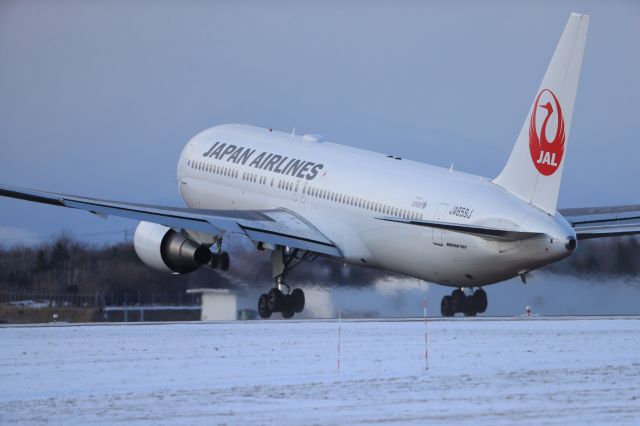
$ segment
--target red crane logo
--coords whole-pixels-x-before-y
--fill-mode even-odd
[[[555,94],[550,89],[543,89],[536,98],[530,120],[529,141],[530,151],[533,163],[537,170],[544,176],[550,176],[559,168],[564,154],[565,136],[564,121],[560,104]],[[546,110],[546,114],[538,131],[537,113],[539,108]],[[550,142],[547,138],[547,126],[551,124],[552,128],[555,120],[555,136]],[[548,122],[552,117],[556,119],[550,123]],[[547,101],[541,105],[541,101]]]

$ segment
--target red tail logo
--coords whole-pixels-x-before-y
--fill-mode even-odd
[[[537,170],[544,176],[550,176],[556,171],[561,163],[564,151],[565,139],[564,121],[560,104],[554,93],[548,89],[543,89],[539,94],[535,101],[530,121],[529,144],[532,160]],[[546,116],[540,118],[543,122],[538,124],[538,109],[546,110]],[[548,124],[550,127],[549,131],[553,133],[553,127],[555,127],[555,136],[550,142],[547,138]],[[550,121],[553,116],[554,120]]]

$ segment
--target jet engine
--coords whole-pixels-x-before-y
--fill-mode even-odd
[[[139,223],[135,231],[134,248],[139,258],[148,266],[161,271],[180,274],[192,272],[210,261],[212,255],[208,247],[194,240],[187,234],[162,225],[143,221]]]

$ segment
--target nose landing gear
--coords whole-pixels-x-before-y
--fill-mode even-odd
[[[466,316],[474,316],[478,313],[482,313],[486,311],[488,303],[486,292],[482,288],[478,288],[475,292],[467,294],[465,292],[462,288],[454,290],[450,296],[443,296],[441,303],[441,315],[444,317],[451,317],[458,313],[462,313]]]

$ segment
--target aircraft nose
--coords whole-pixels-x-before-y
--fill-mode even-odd
[[[575,237],[571,236],[570,237],[569,236],[565,245],[566,249],[570,251],[574,251],[576,249],[577,245],[577,241]]]

